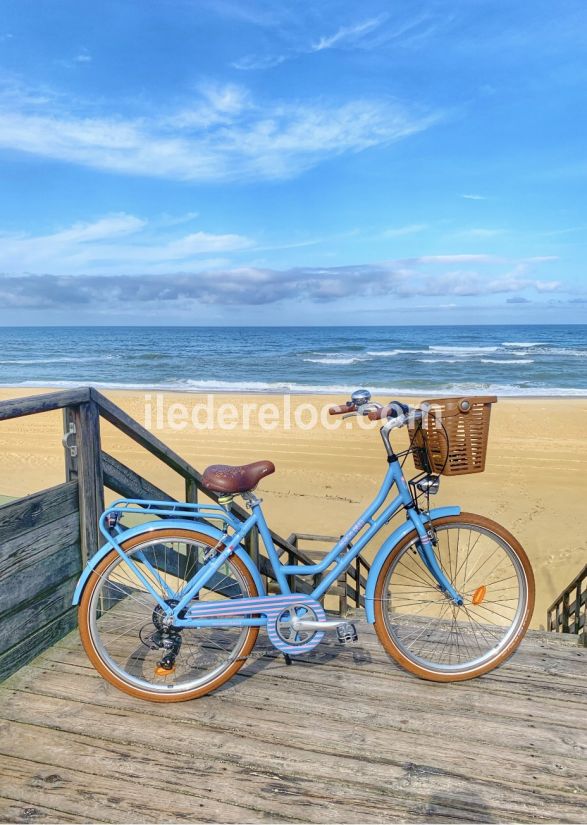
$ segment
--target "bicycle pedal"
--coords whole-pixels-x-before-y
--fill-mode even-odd
[[[338,642],[341,644],[353,643],[359,640],[356,628],[354,624],[349,622],[346,622],[339,625],[336,630]]]

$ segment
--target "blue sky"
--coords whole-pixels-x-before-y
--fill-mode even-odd
[[[587,280],[585,271],[587,16],[583,0],[476,0],[472,2],[291,2],[75,0],[0,0],[0,323],[261,324],[535,323],[586,322]]]

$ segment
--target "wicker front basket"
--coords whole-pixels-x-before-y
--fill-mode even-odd
[[[412,424],[409,427],[411,441],[414,448],[413,457],[416,468],[433,474],[454,475],[482,472],[485,466],[491,409],[491,405],[497,401],[496,396],[480,396],[476,397],[457,397],[422,401],[421,408],[425,414],[421,426]]]

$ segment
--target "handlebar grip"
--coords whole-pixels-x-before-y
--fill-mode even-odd
[[[368,412],[367,416],[370,420],[374,421],[383,419],[387,418],[391,411],[391,403],[381,408]]]
[[[356,405],[347,402],[347,403],[340,405],[336,405],[329,408],[329,415],[336,415],[348,413],[352,412],[356,412],[357,408]]]
[[[368,418],[374,421],[389,418],[393,419],[403,416],[407,416],[410,412],[409,406],[397,401],[393,401],[381,408],[368,413]]]

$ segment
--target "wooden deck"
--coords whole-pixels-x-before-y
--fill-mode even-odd
[[[587,797],[587,650],[577,647],[576,638],[533,633],[510,663],[490,675],[472,682],[445,686],[419,681],[400,670],[383,654],[371,629],[362,624],[358,644],[342,648],[331,642],[289,667],[272,653],[251,661],[229,686],[204,699],[173,705],[146,704],[111,689],[89,666],[74,631],[0,686],[0,820],[6,822],[280,822],[345,823],[451,821],[476,822],[585,822]]]

